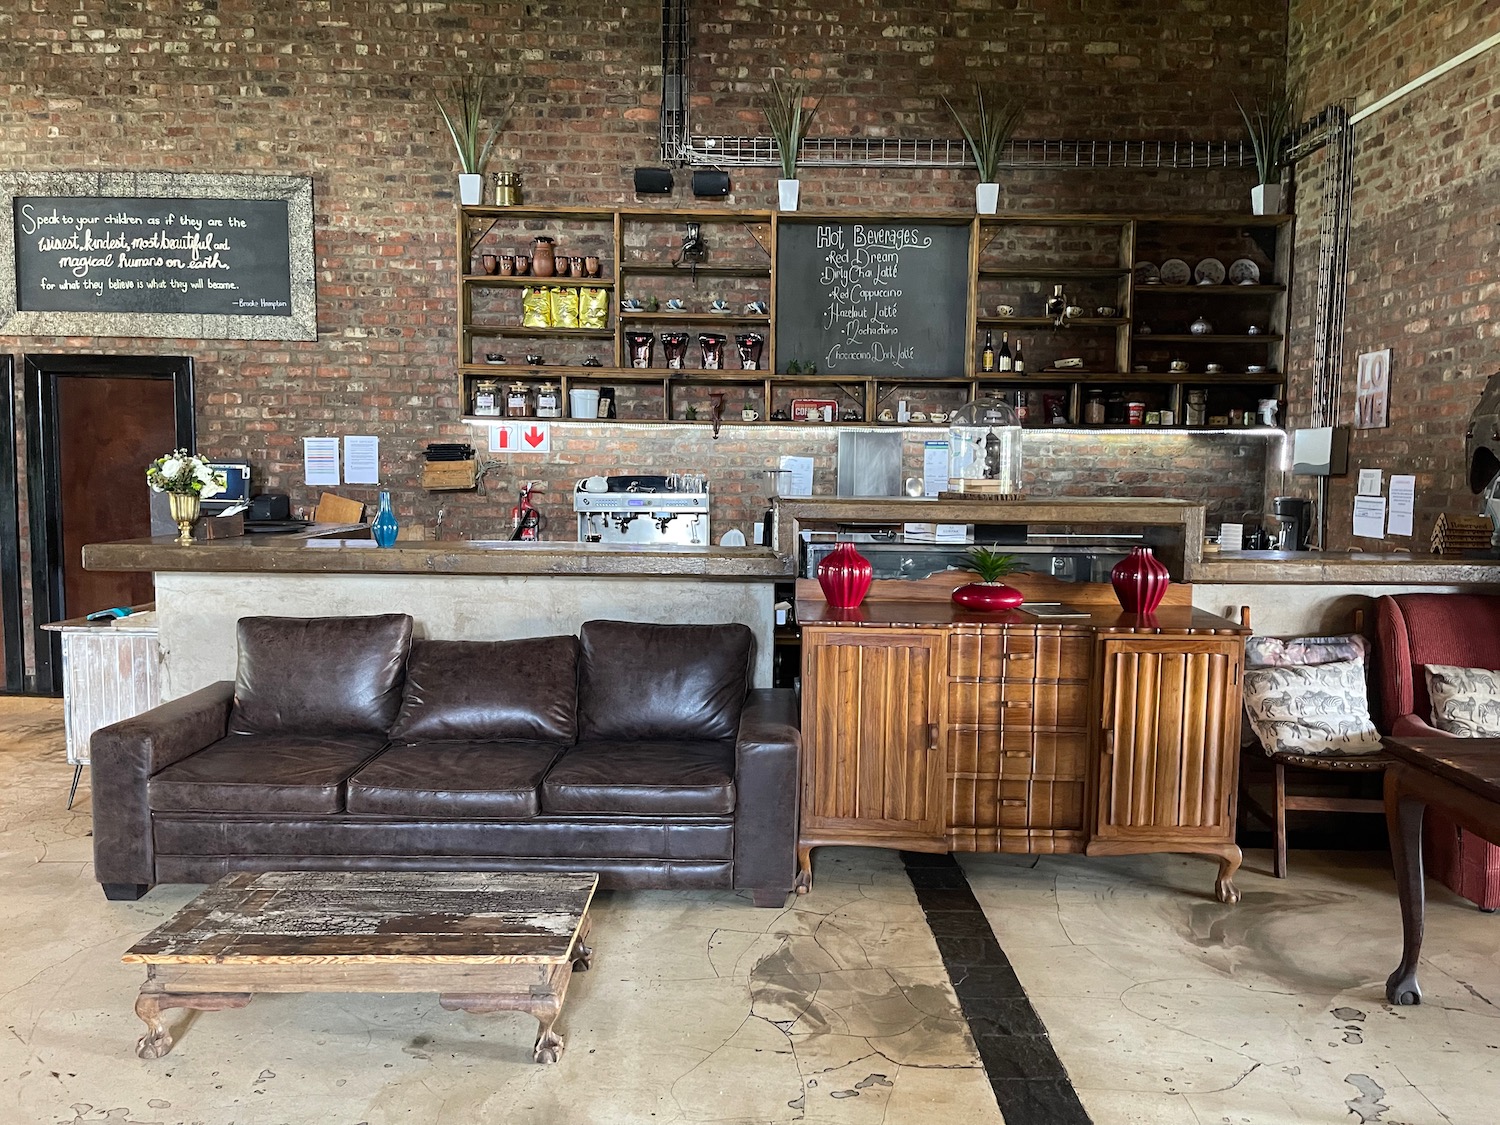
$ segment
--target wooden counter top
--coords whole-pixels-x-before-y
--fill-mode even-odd
[[[1208,554],[1188,565],[1187,580],[1192,583],[1434,585],[1500,583],[1500,557],[1482,558],[1405,553],[1344,553],[1334,552],[1226,551]]]
[[[1152,615],[1124,614],[1117,605],[1097,604],[1076,606],[1083,615],[1070,617],[1040,616],[1022,609],[993,612],[967,610],[949,601],[868,601],[852,609],[835,609],[821,601],[798,601],[797,623],[801,626],[820,625],[883,627],[912,627],[962,625],[1009,625],[1066,627],[1087,629],[1099,632],[1143,634],[1248,634],[1252,631],[1229,620],[1189,606],[1162,606]]]
[[[171,536],[89,545],[83,548],[83,565],[90,570],[233,573],[310,573],[691,578],[710,580],[774,580],[792,576],[792,562],[763,547],[619,546],[570,542],[452,541],[400,541],[390,548],[380,548],[370,539],[294,538],[261,535],[226,539],[181,546]]]

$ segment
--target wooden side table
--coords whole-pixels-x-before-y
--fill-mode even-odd
[[[1387,738],[1383,743],[1395,761],[1386,769],[1384,795],[1394,868],[1403,922],[1403,948],[1401,962],[1387,980],[1386,995],[1390,1003],[1405,1005],[1420,1003],[1417,969],[1424,934],[1425,896],[1422,850],[1422,822],[1427,806],[1443,809],[1458,824],[1493,843],[1500,844],[1500,739],[1426,737],[1405,739]]]

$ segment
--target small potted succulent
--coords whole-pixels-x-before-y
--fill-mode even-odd
[[[212,468],[207,462],[183,449],[177,449],[154,460],[146,469],[147,482],[151,490],[168,494],[171,517],[179,528],[179,542],[186,545],[192,543],[192,527],[199,514],[202,499],[215,497],[226,488],[226,478],[223,472]]]
[[[503,117],[492,116],[488,130],[482,126],[488,94],[488,79],[472,74],[454,82],[450,91],[447,105],[441,96],[435,96],[436,105],[453,142],[460,162],[461,172],[459,177],[460,201],[462,205],[472,206],[482,203],[483,170],[500,136]]]
[[[981,181],[976,187],[976,208],[979,214],[995,214],[998,207],[998,169],[1004,148],[1008,144],[1023,113],[1023,105],[1019,99],[1001,95],[993,91],[987,105],[984,89],[976,82],[977,115],[971,120],[963,117],[947,98],[943,99],[962,132],[974,159]]]
[[[1005,610],[1017,608],[1024,599],[1022,592],[997,580],[1003,577],[1023,569],[1025,565],[1014,555],[1001,553],[986,547],[974,547],[969,552],[966,560],[969,569],[977,573],[980,580],[955,589],[952,595],[953,602],[968,609],[985,610]]]
[[[1297,89],[1290,87],[1282,94],[1268,99],[1265,103],[1251,102],[1249,109],[1236,95],[1235,102],[1241,114],[1255,157],[1258,182],[1252,189],[1252,213],[1256,215],[1278,214],[1282,209],[1281,171],[1288,163],[1287,157],[1291,141],[1290,132],[1296,116]]]
[[[768,128],[776,142],[783,175],[778,181],[779,207],[781,211],[797,211],[799,203],[801,185],[795,175],[799,153],[821,99],[815,100],[809,108],[804,105],[806,94],[805,84],[799,81],[784,82],[773,78],[763,108]]]

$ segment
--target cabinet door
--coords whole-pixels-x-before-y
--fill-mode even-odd
[[[942,760],[939,751],[943,634],[934,631],[853,629],[804,630],[803,723],[803,828],[805,834],[879,837],[883,835],[935,837],[942,832],[941,799]]]
[[[1102,741],[1099,762],[1098,838],[1232,840],[1237,776],[1243,642],[1239,637],[1186,638],[1130,637],[1102,641]]]

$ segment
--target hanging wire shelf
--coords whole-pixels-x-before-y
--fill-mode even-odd
[[[1188,169],[1237,168],[1254,165],[1254,150],[1240,141],[1074,140],[1017,140],[1006,146],[1002,167]],[[923,167],[962,168],[975,166],[966,143],[962,139],[808,138],[799,152],[799,166],[850,167]],[[740,137],[695,135],[686,139],[675,152],[664,152],[666,160],[691,166],[780,166],[779,151],[773,138],[765,136]]]

